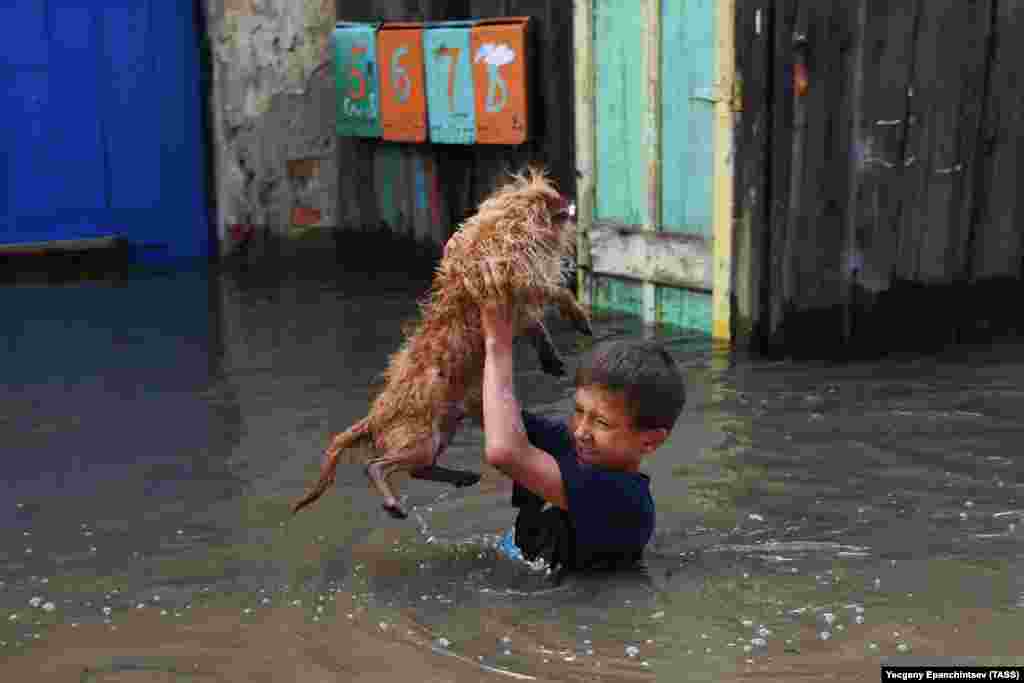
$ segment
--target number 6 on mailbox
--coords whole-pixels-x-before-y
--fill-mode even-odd
[[[390,23],[383,25],[378,33],[377,50],[381,66],[380,74],[381,88],[381,120],[384,140],[418,143],[427,141],[427,104],[425,88],[424,61],[422,38],[422,26],[417,23]]]

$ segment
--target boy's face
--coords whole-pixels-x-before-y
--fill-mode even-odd
[[[576,445],[578,459],[585,464],[596,465],[615,470],[636,471],[643,457],[656,449],[668,436],[667,429],[637,430],[627,409],[624,393],[593,385],[576,388],[574,413],[570,425]]]

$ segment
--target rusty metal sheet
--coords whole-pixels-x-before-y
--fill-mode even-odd
[[[380,137],[382,132],[380,123],[376,36],[378,24],[339,23],[333,33],[335,51],[337,100],[337,133],[341,136]]]
[[[399,142],[421,143],[427,141],[427,107],[423,44],[422,40],[423,28],[421,23],[389,23],[383,25],[378,33],[378,55],[381,66],[380,75],[381,98],[380,105],[381,121],[384,139]]]
[[[470,32],[475,21],[430,23],[423,34],[430,138],[432,142],[452,144],[473,144],[475,140],[475,102],[470,50]]]
[[[529,17],[513,17],[479,22],[471,31],[475,93],[476,142],[482,144],[522,144],[529,136],[528,60],[529,56]]]

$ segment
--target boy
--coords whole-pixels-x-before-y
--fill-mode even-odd
[[[516,523],[515,543],[529,560],[541,555],[560,570],[618,568],[636,564],[653,533],[655,513],[648,476],[638,471],[643,458],[651,454],[666,440],[685,403],[685,389],[682,376],[671,357],[659,345],[637,341],[615,341],[599,344],[586,355],[577,371],[574,414],[568,424],[522,412],[515,397],[513,377],[512,324],[508,304],[496,299],[491,288],[480,311],[486,350],[483,384],[483,406],[486,461],[516,482],[512,503],[521,506]]]

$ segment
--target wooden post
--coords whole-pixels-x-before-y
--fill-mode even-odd
[[[735,0],[718,0],[716,10],[716,72],[718,85],[714,145],[713,217],[712,336],[715,341],[731,343],[732,336],[731,313],[732,285],[732,264],[734,180],[733,150],[734,134],[734,110],[737,106],[735,87],[735,33],[736,11]]]
[[[661,200],[662,194],[661,177],[661,74],[660,44],[661,40],[661,0],[643,0],[642,8],[645,20],[644,45],[644,71],[646,75],[645,106],[642,140],[646,153],[647,180],[647,214],[643,227],[645,231],[656,232],[661,229]],[[653,331],[653,325],[657,323],[656,284],[645,279],[642,286],[642,320],[648,332]]]
[[[593,58],[593,26],[594,0],[574,0],[575,87],[576,175],[577,225],[577,290],[580,303],[588,307],[592,305],[589,232],[593,224],[596,185],[595,88],[596,77]]]
[[[847,203],[843,239],[844,271],[842,299],[843,303],[843,325],[842,336],[844,343],[849,342],[853,334],[853,298],[860,267],[855,265],[857,247],[858,193],[864,169],[863,149],[864,143],[863,98],[864,86],[865,50],[867,23],[867,0],[859,0],[857,9],[851,79],[851,128],[852,138],[850,147]]]

